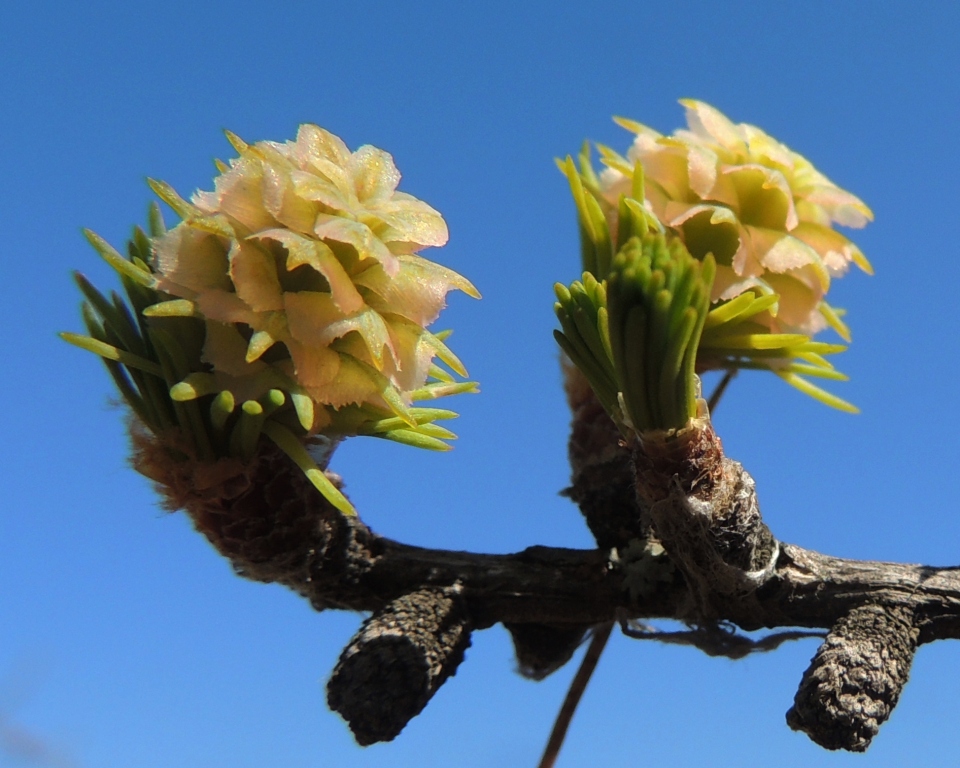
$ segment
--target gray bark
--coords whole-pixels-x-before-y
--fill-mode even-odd
[[[330,506],[288,459],[267,444],[250,465],[237,469],[216,466],[218,482],[195,488],[196,469],[175,462],[151,476],[165,487],[171,506],[185,506],[197,526],[243,576],[289,585],[319,609],[335,608],[373,614],[344,652],[328,685],[329,704],[346,718],[361,744],[393,739],[458,667],[472,632],[503,622],[514,638],[520,672],[539,680],[567,662],[585,633],[594,625],[661,618],[684,621],[694,629],[685,639],[710,654],[739,658],[755,646],[730,632],[730,625],[745,630],[795,628],[828,630],[828,637],[804,677],[787,721],[827,748],[863,751],[899,699],[917,645],[960,636],[960,568],[844,560],[779,542],[761,519],[754,482],[739,464],[726,458],[708,419],[687,435],[625,445],[590,397],[576,405],[570,455],[574,481],[567,495],[576,500],[599,546],[592,550],[535,547],[504,555],[425,549],[381,538],[356,518],[346,518]],[[156,471],[163,454],[147,444],[139,450]],[[797,632],[786,632],[762,647],[770,649]]]

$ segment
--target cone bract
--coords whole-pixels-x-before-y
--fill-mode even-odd
[[[617,120],[638,135],[626,158],[600,145],[601,158],[607,168],[598,176],[591,165],[589,144],[580,152],[579,167],[568,157],[560,166],[569,181],[578,212],[583,268],[605,284],[615,256],[629,239],[660,231],[668,241],[678,240],[695,259],[714,258],[717,270],[710,297],[713,306],[705,321],[696,356],[696,370],[753,368],[770,370],[795,387],[825,403],[843,410],[856,411],[855,407],[815,386],[806,377],[846,380],[823,356],[845,350],[845,346],[812,341],[812,335],[829,325],[847,342],[851,337],[839,311],[823,300],[832,277],[843,274],[852,260],[868,273],[871,269],[861,251],[831,225],[863,226],[873,215],[857,197],[837,187],[806,160],[752,125],[735,125],[708,104],[686,100],[690,129],[666,137],[634,121]]]
[[[368,406],[404,415],[414,392],[424,386],[437,356],[463,376],[466,370],[443,343],[425,328],[437,318],[452,288],[479,296],[470,282],[451,270],[415,255],[416,250],[446,243],[448,230],[439,213],[425,203],[395,189],[401,177],[388,153],[367,145],[351,153],[339,138],[314,125],[302,125],[294,142],[246,144],[229,135],[240,156],[224,166],[212,192],[197,192],[189,204],[162,183],[152,185],[184,220],[154,243],[156,288],[181,300],[179,310],[203,318],[206,328],[202,359],[212,368],[212,388],[231,391],[239,401],[258,397],[282,380],[289,380],[317,405],[310,431],[321,431],[335,419],[335,410],[349,405]],[[178,311],[168,305],[150,311]]]
[[[415,402],[475,390],[475,382],[455,380],[467,372],[442,340],[449,334],[428,332],[452,288],[479,296],[467,279],[414,253],[447,240],[446,224],[432,207],[395,189],[400,177],[389,154],[366,145],[351,154],[340,139],[313,125],[304,125],[295,142],[247,144],[227,133],[241,157],[222,165],[213,192],[198,192],[189,203],[164,183],[151,181],[151,186],[183,221],[168,232],[156,204],[151,207],[149,235],[137,227],[125,258],[95,233],[86,232],[89,241],[118,273],[127,296],[104,297],[79,273],[76,280],[86,299],[82,309],[88,335],[61,333],[63,339],[101,356],[121,394],[138,418],[131,432],[142,447],[143,425],[162,448],[148,453],[178,463],[251,460],[263,435],[291,458],[334,507],[349,515],[356,512],[323,470],[334,445],[345,435],[370,435],[424,448],[446,450],[454,434],[434,423],[457,416],[452,411],[414,406]],[[157,461],[136,464],[151,478],[171,475],[146,469]],[[321,442],[327,449],[319,460],[311,453]]]
[[[625,159],[605,148],[601,149],[608,167],[600,174],[599,187],[609,206],[610,215],[615,223],[617,199],[629,190],[632,165],[642,163],[646,180],[646,203],[660,220],[680,237],[695,258],[712,252],[718,264],[712,299],[716,301],[732,299],[750,289],[780,298],[775,312],[767,310],[754,319],[776,333],[814,334],[830,325],[849,341],[847,329],[824,301],[832,277],[843,275],[852,261],[869,273],[872,269],[860,250],[832,225],[862,227],[873,218],[871,210],[857,197],[838,187],[804,158],[753,125],[733,123],[716,109],[700,101],[684,100],[689,128],[666,136],[634,121],[618,121],[637,135]]]

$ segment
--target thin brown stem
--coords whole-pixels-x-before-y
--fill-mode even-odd
[[[569,727],[581,698],[607,644],[613,623],[597,625],[589,647],[572,682],[558,714],[538,768],[552,768],[559,754]],[[737,374],[736,368],[731,368],[724,373],[723,377],[710,396],[707,406],[711,413],[715,410],[728,386]]]
[[[563,744],[576,709],[610,636],[614,622],[608,622],[595,626],[593,636],[578,670],[572,681],[556,719],[551,734],[540,762],[537,768],[553,768]]]
[[[723,377],[715,388],[708,401],[708,410],[713,413],[731,381],[737,376],[737,369],[731,368],[726,371]]]

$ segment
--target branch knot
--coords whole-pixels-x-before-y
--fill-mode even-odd
[[[358,743],[363,746],[395,738],[410,720],[420,712],[446,679],[454,674],[470,642],[470,622],[459,586],[443,588],[423,588],[391,601],[367,620],[344,650],[327,685],[328,705],[347,721]]]
[[[786,715],[788,725],[795,730],[805,731],[815,743],[832,750],[865,751],[896,704],[907,679],[917,645],[918,633],[910,610],[897,606],[866,605],[853,610],[837,621],[805,672],[793,706]]]

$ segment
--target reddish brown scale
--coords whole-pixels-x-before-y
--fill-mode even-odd
[[[154,481],[166,509],[185,509],[195,526],[240,574],[257,581],[295,584],[307,578],[310,559],[332,538],[343,516],[320,495],[298,467],[268,440],[261,439],[257,452],[249,462],[225,458],[209,465],[184,459],[184,451],[175,436],[158,439],[141,428],[131,427],[134,446],[133,467]]]

